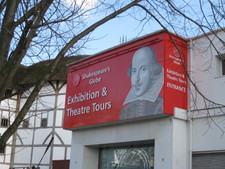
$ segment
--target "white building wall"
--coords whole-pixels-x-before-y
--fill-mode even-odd
[[[112,144],[116,145],[120,143],[128,144],[141,141],[148,143],[154,142],[155,148],[155,154],[154,165],[155,169],[185,169],[191,168],[191,153],[218,152],[225,152],[225,138],[224,134],[225,128],[225,119],[224,110],[219,109],[215,109],[216,104],[210,104],[196,91],[198,90],[208,99],[213,102],[225,105],[225,76],[221,76],[221,71],[220,60],[215,56],[219,53],[225,53],[225,47],[215,35],[209,35],[210,40],[214,43],[216,49],[212,46],[206,37],[198,37],[190,41],[190,58],[189,62],[191,79],[193,79],[193,83],[197,86],[197,90],[191,86],[189,98],[190,104],[189,121],[179,116],[179,113],[172,117],[167,117],[151,120],[142,121],[80,130],[71,132],[62,129],[62,122],[65,100],[66,86],[62,83],[54,82],[45,86],[41,91],[39,96],[32,106],[26,117],[29,121],[29,128],[25,129],[21,127],[16,134],[15,145],[12,150],[13,137],[7,144],[6,153],[0,156],[0,169],[8,169],[13,162],[13,167],[30,167],[38,164],[52,136],[54,136],[53,146],[50,147],[41,164],[41,169],[50,169],[52,160],[70,159],[70,153],[71,157],[70,169],[98,169],[98,160],[99,146]],[[12,123],[18,103],[16,98],[0,102],[0,110],[1,118],[8,117]],[[20,108],[22,107],[30,93],[26,91],[20,101]],[[41,128],[41,118],[48,118],[48,124],[46,128]],[[225,36],[223,32],[217,32],[217,35],[225,41]],[[0,133],[4,132],[6,128],[0,126]],[[71,139],[71,134],[73,139],[72,146],[72,150],[70,149]]]
[[[187,138],[188,129],[187,126],[187,121],[179,118],[171,117],[162,118],[151,120],[144,120],[142,121],[115,125],[82,130],[73,131],[72,140],[72,148],[70,165],[70,169],[98,169],[99,147],[104,146],[116,145],[122,143],[122,145],[131,145],[140,141],[146,144],[154,142],[155,151],[154,154],[154,169],[187,169],[189,160],[189,151],[187,145],[189,141]]]
[[[225,86],[224,84],[225,80],[225,76],[222,76],[221,71],[222,73],[220,60],[215,56],[220,52],[221,54],[225,53],[225,48],[223,43],[214,35],[212,34],[208,36],[208,38],[204,36],[190,41],[190,64],[189,62],[190,68],[190,72],[191,78],[198,89],[204,96],[214,102],[225,105],[225,98],[224,100],[225,92]],[[190,93],[191,109],[203,109],[206,107],[203,99],[196,91],[192,85],[192,89]],[[216,34],[225,42],[225,33],[221,31]],[[209,43],[213,42],[214,46]],[[207,39],[210,38],[211,42]]]
[[[225,151],[225,135],[224,137],[225,129],[225,110],[223,105],[225,105],[225,77],[222,73],[221,64],[222,66],[221,60],[216,57],[218,53],[225,54],[225,47],[219,38],[223,39],[225,42],[225,35],[223,31],[219,31],[216,35],[212,34],[208,35],[209,40],[205,36],[194,39],[190,42],[190,46],[192,50],[190,50],[190,74],[193,81],[197,88],[201,93],[196,92],[196,90],[191,84],[190,99],[190,110],[189,115],[192,120],[192,154],[213,153],[217,152],[224,153]],[[212,42],[214,46],[210,43]]]
[[[25,129],[22,124],[18,130],[16,136],[16,144],[14,147],[14,151],[15,153],[13,162],[13,167],[30,167],[38,165],[43,155],[45,156],[44,157],[40,164],[41,169],[52,169],[52,160],[70,160],[71,131],[62,130],[62,123],[64,108],[66,86],[64,82],[54,81],[56,82],[51,82],[45,85],[40,92],[38,97],[27,114],[25,119],[29,121],[29,126]],[[28,90],[21,98],[20,107],[22,107],[26,100],[29,95]],[[53,142],[45,155],[44,153],[52,137],[54,137]],[[41,122],[43,118],[47,118],[47,126],[45,127],[41,126]],[[23,158],[27,156],[29,158]]]
[[[14,98],[7,99],[1,102],[0,103],[0,124],[2,119],[8,119],[8,125],[9,127],[10,123],[11,125],[15,117],[15,115],[17,104],[17,97],[12,97]],[[5,152],[1,154],[0,152],[0,168],[3,169],[9,169],[11,161],[11,156],[13,140],[13,137],[11,137],[8,141],[5,150]],[[1,126],[1,123],[0,125],[0,135],[1,135],[6,131],[7,127],[7,126]]]
[[[216,125],[221,125],[221,120],[224,121],[221,119],[225,119],[225,118],[224,114],[223,116],[219,116],[213,117],[213,120],[215,120],[215,123],[209,123],[209,122],[206,118],[202,118],[194,119],[193,124],[193,152],[214,152],[212,151],[217,152],[221,151],[225,152],[225,137],[222,132],[221,129]]]
[[[220,60],[215,56],[220,53],[225,55],[225,46],[217,36],[218,36],[225,41],[225,35],[222,31],[217,33],[217,35],[209,34],[208,38],[204,36],[195,38],[190,41],[189,60],[189,72],[190,76],[193,81],[189,83],[190,87],[189,94],[189,109],[187,113],[187,119],[179,113],[175,113],[174,117],[149,120],[124,124],[120,124],[96,128],[73,131],[70,169],[98,169],[99,147],[107,145],[116,145],[120,143],[129,143],[131,144],[138,141],[144,141],[147,143],[154,141],[155,146],[154,169],[192,169],[192,154],[203,153],[210,153],[221,152],[225,153],[225,122],[225,110],[223,105],[225,105],[225,76],[222,75],[221,64]],[[211,45],[212,42],[215,46]]]

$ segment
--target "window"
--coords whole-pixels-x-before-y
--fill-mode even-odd
[[[47,127],[47,118],[42,118],[41,121],[41,127]]]
[[[201,154],[193,154],[192,161],[192,169],[224,169],[225,167],[225,153],[203,153]]]
[[[0,149],[0,154],[5,154],[5,147],[2,149]]]
[[[5,127],[9,126],[8,125],[9,120],[6,118],[2,118],[1,121],[1,126]]]
[[[29,126],[29,120],[23,120],[22,127],[24,128],[28,128]]]
[[[222,75],[225,75],[225,59],[222,59]]]
[[[216,70],[216,77],[224,76],[225,74],[225,54],[219,54],[221,55],[216,55],[217,59],[216,60],[216,66],[215,64]]]
[[[12,94],[12,89],[7,89],[5,93],[5,96],[8,96]]]
[[[99,160],[99,169],[148,169],[154,169],[154,148],[155,147],[147,145],[149,146],[137,146],[117,147],[112,148],[114,147],[100,149]]]

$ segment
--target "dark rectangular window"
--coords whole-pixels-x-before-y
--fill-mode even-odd
[[[5,96],[7,96],[11,95],[13,90],[11,89],[7,89],[5,93]]]
[[[154,169],[154,146],[146,145],[148,146],[134,146],[118,147],[114,147],[104,148],[100,149],[99,160],[99,169],[148,169]]]
[[[215,56],[219,59],[218,60],[216,63],[217,63],[216,66],[217,72],[217,76],[225,75],[225,54],[220,54]]]
[[[1,150],[0,148],[0,154],[5,154],[5,147]]]
[[[41,121],[41,127],[47,127],[47,118],[42,118]]]
[[[9,120],[6,118],[2,118],[1,121],[1,126],[6,127],[8,127]]]
[[[29,120],[23,120],[22,127],[24,128],[28,128],[29,126]]]
[[[225,75],[225,59],[223,59],[222,62],[222,75]]]
[[[192,169],[225,169],[225,153],[204,153],[200,154],[193,154],[192,161]]]

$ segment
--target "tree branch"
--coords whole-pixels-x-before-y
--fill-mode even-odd
[[[13,78],[19,66],[27,51],[32,40],[36,35],[37,26],[35,29],[35,25],[39,25],[39,24],[47,10],[51,4],[53,0],[47,0],[43,7],[40,11],[38,15],[33,18],[33,20],[26,22],[26,25],[23,31],[17,46],[15,50],[14,50],[10,59],[6,64],[5,62],[4,68],[0,73],[1,77],[5,80],[0,81],[0,99],[1,101],[3,97],[6,90]],[[34,25],[34,27],[31,26]]]
[[[6,11],[4,16],[2,25],[0,35],[0,68],[0,72],[2,71],[5,64],[7,60],[9,50],[11,41],[13,37],[14,29],[15,29],[14,22],[15,15],[18,5],[19,1],[15,0],[8,0],[6,3]]]
[[[0,149],[3,149],[7,141],[15,132],[24,118],[29,109],[38,95],[39,92],[44,84],[45,84],[46,80],[50,78],[52,74],[55,70],[60,61],[68,50],[79,40],[90,33],[91,32],[101,25],[114,18],[120,14],[124,12],[132,7],[142,0],[134,0],[134,1],[125,6],[117,11],[116,11],[104,18],[94,24],[70,40],[70,41],[59,53],[56,57],[53,62],[49,67],[50,71],[44,75],[40,81],[39,80],[37,84],[35,87],[26,101],[26,102],[22,108],[19,112],[16,118],[13,123],[7,130],[2,136],[0,139]]]

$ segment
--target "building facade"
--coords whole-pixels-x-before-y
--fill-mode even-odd
[[[70,131],[66,131],[62,129],[62,121],[64,109],[64,103],[66,86],[65,81],[50,81],[44,86],[40,92],[38,97],[27,114],[25,118],[14,136],[9,141],[5,150],[5,152],[0,155],[1,161],[1,168],[7,169],[12,168],[18,169],[27,168],[31,168],[32,166],[49,169],[52,168],[53,163],[63,163],[68,166],[70,157],[71,133]],[[7,117],[14,117],[18,110],[22,107],[30,93],[31,88],[16,99],[10,100],[8,101],[7,105],[10,105],[10,111],[3,109],[4,105],[3,103],[1,104],[2,112],[1,114],[2,118],[1,130],[4,132],[3,124],[3,119],[7,119],[8,123],[5,122],[5,127],[7,127],[13,119]]]
[[[17,108],[17,96],[9,99],[5,100],[0,103],[0,111],[1,121],[0,132],[1,136],[3,134],[14,119]],[[8,142],[7,143],[6,147],[4,151],[0,153],[0,164],[1,168],[6,169],[8,169],[10,166],[12,158],[12,150],[14,145],[13,144],[13,138],[10,138]],[[11,91],[9,91],[7,92],[11,93]]]
[[[187,80],[183,66],[187,67],[187,40],[181,38],[174,35],[170,35],[163,31],[160,31],[102,53],[72,65],[68,71],[67,90],[64,119],[64,128],[72,131],[72,138],[70,166],[71,169],[105,169],[122,168],[126,169],[130,168],[139,169],[160,169],[164,168],[171,169],[181,169],[189,168],[190,155],[189,154],[191,147],[187,147],[189,140],[189,125],[186,117],[187,103]]]
[[[133,41],[99,54],[89,59],[75,63],[70,67],[67,83],[67,94],[64,118],[64,128],[72,131],[72,137],[70,169],[111,169],[115,168],[124,169],[132,168],[137,169],[191,169],[210,168],[217,169],[221,169],[225,167],[224,106],[224,53],[224,33],[222,30],[187,40],[172,35],[167,39],[167,33],[162,39],[171,42],[160,43],[159,36],[166,32],[157,32],[149,36],[146,43],[146,37]],[[140,58],[144,55],[148,55],[148,52],[141,52],[142,46],[148,46],[154,49],[157,56],[156,59],[164,69],[164,84],[157,96],[163,98],[163,112],[162,115],[159,108],[156,113],[150,115],[147,109],[143,109],[143,106],[148,107],[145,102],[137,103],[137,98],[146,99],[146,97],[140,95],[142,88],[141,84],[137,85],[135,81],[144,82],[145,80],[141,77],[148,68],[148,60],[140,66],[143,60],[139,60],[138,64],[134,62],[138,53]],[[135,103],[129,103],[125,112],[131,114],[123,117],[130,118],[125,120],[119,115],[123,111],[118,111],[124,106],[118,103],[121,97],[126,101],[132,94],[126,89],[130,87],[133,88],[133,94],[137,97],[131,97]],[[130,58],[127,62],[132,63],[129,70],[131,70],[131,80],[130,85],[126,82],[129,78],[122,74],[127,69],[121,69],[121,63],[123,63],[123,67],[129,67],[125,58]],[[86,90],[91,91],[90,95],[95,92],[102,91],[101,87],[107,91],[108,95],[93,95],[93,97],[84,97]],[[102,103],[110,103],[110,105],[96,111],[95,105]],[[186,60],[185,50],[184,45],[188,51]],[[135,117],[133,116],[136,109],[139,111]],[[155,103],[150,105],[155,107],[151,112],[156,110]],[[175,42],[176,47],[170,48],[169,43],[173,46]],[[111,71],[102,71],[109,67]],[[167,107],[167,102],[174,107]],[[184,76],[190,78],[187,82]],[[184,88],[186,83],[188,83],[188,88]],[[144,112],[144,117],[138,116]],[[150,68],[148,74],[152,75]],[[114,62],[118,64],[114,68]],[[95,84],[89,83],[95,80]],[[85,91],[81,86],[85,85]],[[127,97],[123,93],[129,93]],[[84,111],[80,111],[83,105]],[[106,74],[111,78],[107,79]],[[115,73],[119,77],[114,77]],[[145,75],[145,79],[150,78]],[[114,86],[109,86],[111,82]],[[185,94],[187,91],[187,101]],[[113,98],[115,93],[116,99]],[[89,118],[88,122],[85,118]],[[73,91],[80,91],[77,93]]]
[[[12,160],[13,168],[20,168],[26,166],[30,167],[34,166],[49,169],[53,165],[54,161],[63,161],[66,165],[70,157],[71,133],[62,129],[62,121],[64,109],[65,90],[66,88],[65,81],[52,81],[45,85],[39,93],[39,95],[17,132],[15,137],[15,141],[13,149],[14,158]],[[21,96],[20,101],[20,107],[22,107],[26,100],[29,95],[28,91]]]
[[[191,89],[189,97],[189,103],[190,105],[188,114],[191,124],[191,133],[189,137],[191,137],[190,141],[192,157],[192,168],[194,169],[203,167],[208,168],[215,168],[220,169],[224,168],[225,164],[224,160],[225,158],[225,141],[224,132],[225,126],[224,120],[225,118],[224,113],[224,109],[225,101],[224,96],[225,87],[224,83],[225,79],[224,68],[224,59],[225,47],[223,42],[225,41],[225,36],[224,31],[220,30],[221,31],[216,31],[205,36],[201,36],[194,38],[190,41],[190,70],[191,78],[196,86],[194,86],[189,82]]]
[[[66,57],[60,64],[55,75],[47,82],[45,84],[19,127],[17,131],[8,142],[4,152],[0,152],[0,169],[26,169],[34,167],[39,167],[42,169],[61,169],[69,167],[71,140],[71,131],[62,130],[63,120],[63,116],[65,100],[66,86],[66,75],[67,63],[80,59],[84,56],[78,56],[76,57]],[[22,67],[20,68],[14,81],[19,83],[12,84],[16,87],[7,91],[6,95],[10,94],[19,88],[26,88],[25,92],[5,100],[0,103],[0,107],[1,123],[0,130],[1,135],[13,121],[20,109],[22,108],[33,89],[33,85],[43,71],[47,70],[48,62],[40,62],[42,63],[35,64],[29,67]]]
[[[172,34],[168,34],[163,30],[140,38],[76,62],[72,60],[66,63],[72,63],[68,71],[68,80],[59,77],[46,83],[17,132],[9,141],[5,150],[0,155],[0,169],[6,169],[11,168],[20,169],[34,166],[38,166],[42,169],[57,169],[61,166],[72,169],[153,169],[198,169],[202,168],[213,169],[225,169],[225,117],[224,113],[225,97],[225,49],[224,45],[225,37],[224,31],[220,30],[205,35],[189,39],[185,39]],[[26,100],[30,91],[28,90],[21,95],[13,97],[1,103],[1,124],[0,133],[4,132]],[[145,63],[153,63],[157,70],[153,72],[155,78],[151,78],[143,73],[148,70],[147,75],[151,74],[150,64],[140,64]],[[143,54],[149,55],[150,60],[143,58],[135,62],[136,54],[140,59]],[[145,87],[138,86],[136,81],[145,83]],[[149,108],[148,102],[143,100],[150,100],[153,109]],[[153,93],[148,86],[154,86]],[[152,80],[156,85],[147,83]],[[151,98],[142,93],[151,94]]]

